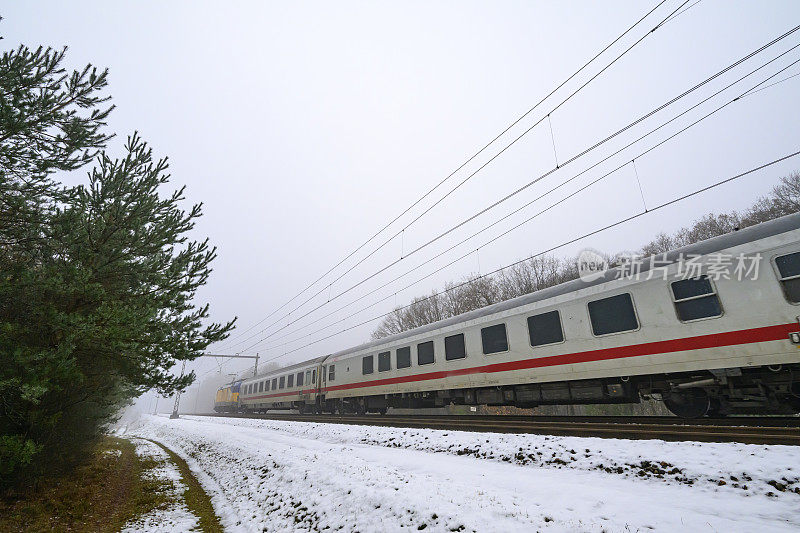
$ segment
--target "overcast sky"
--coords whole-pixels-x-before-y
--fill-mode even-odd
[[[125,136],[137,129],[159,155],[169,156],[174,187],[187,184],[189,202],[203,202],[205,215],[197,226],[196,237],[209,236],[219,253],[210,282],[198,295],[219,322],[238,315],[240,333],[271,313],[366,240],[650,10],[658,2],[460,2],[16,2],[5,4],[0,29],[5,49],[25,45],[69,46],[68,61],[74,68],[90,62],[110,69],[110,92],[117,107],[108,124],[120,136],[109,148],[118,155]],[[398,291],[654,145],[799,58],[798,49],[505,222],[383,290],[307,328],[299,329],[419,264],[569,178],[798,43],[799,31],[598,149],[568,165],[440,241],[276,334],[276,330],[499,198],[574,155],[800,23],[800,3],[703,0],[658,29],[503,154],[379,252],[305,306],[285,316],[305,295],[255,328],[211,350],[228,354],[246,348],[268,360],[378,315],[467,274],[483,273],[549,248],[644,209],[631,164],[518,230],[406,290]],[[734,103],[636,161],[646,203],[651,207],[800,149],[800,75]],[[708,212],[744,209],[800,163],[798,157],[553,253],[567,257],[587,246],[610,252],[635,249],[661,231],[671,232]],[[353,259],[360,259],[462,180],[680,6],[683,0],[669,0],[601,57]],[[366,341],[376,321],[276,359],[285,364],[339,350]],[[190,365],[201,374],[218,367],[208,359]],[[800,62],[772,80],[800,73]],[[382,299],[378,304],[342,322],[333,323]],[[244,340],[279,318],[280,322],[249,340]],[[63,178],[74,183],[86,179],[83,173]],[[231,363],[223,373],[247,365]]]

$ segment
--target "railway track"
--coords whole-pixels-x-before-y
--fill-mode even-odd
[[[240,413],[203,413],[198,416],[205,416],[330,423],[405,428],[418,428],[477,432],[522,433],[547,435],[634,439],[658,439],[670,441],[730,442],[767,445],[800,445],[800,417],[735,417],[711,419],[683,420],[674,417],[586,417],[445,415],[303,415],[291,413],[248,414]]]

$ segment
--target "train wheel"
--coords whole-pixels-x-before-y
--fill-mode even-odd
[[[703,417],[708,413],[711,407],[711,401],[705,389],[693,388],[684,390],[671,392],[664,395],[663,401],[666,407],[674,414],[679,417],[689,419]]]

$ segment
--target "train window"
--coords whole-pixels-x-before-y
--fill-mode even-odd
[[[434,345],[433,341],[427,341],[417,345],[418,365],[432,364],[435,360],[434,353]]]
[[[258,392],[263,392],[263,387],[264,383],[263,381],[259,383],[259,388]]]
[[[458,359],[466,357],[464,333],[451,336],[445,337],[445,360],[451,360]]]
[[[285,377],[283,376],[282,375],[279,379],[279,388],[282,389],[285,387]]]
[[[527,319],[529,334],[529,338],[531,346],[538,346],[562,342],[564,341],[564,337],[559,310],[552,311],[528,317]]]
[[[327,374],[326,373],[326,366],[323,365],[321,369],[321,376],[323,383],[325,383]]]
[[[315,385],[317,380],[316,379],[316,375],[317,373],[315,368],[313,371],[312,369],[312,386],[314,386]]]
[[[294,385],[294,374],[290,374],[287,378],[287,388],[292,388]]]
[[[263,382],[264,386],[264,391],[269,391],[270,389],[270,380],[266,380]],[[276,387],[273,383],[272,389],[274,390]]]
[[[335,379],[335,365],[329,365],[328,381],[334,381]]]
[[[298,372],[296,382],[297,380],[297,386],[302,386],[304,382],[303,383],[303,379],[304,375],[303,372]]]
[[[380,372],[387,371],[391,370],[391,354],[388,350],[387,352],[382,352],[378,354],[378,371]]]
[[[780,282],[786,299],[791,303],[800,303],[800,252],[798,252],[774,258],[775,264],[779,272]]]
[[[481,329],[481,336],[483,352],[485,354],[504,352],[508,350],[508,344],[507,333],[505,324],[498,324]]]
[[[593,332],[596,336],[620,332],[635,330],[639,327],[631,296],[628,292],[618,295],[589,302],[588,307]]]
[[[688,321],[721,316],[722,312],[720,301],[710,281],[707,276],[703,275],[696,278],[676,281],[670,284],[675,307],[678,318],[682,321]]]
[[[396,350],[396,358],[397,360],[396,365],[398,369],[411,367],[411,362],[410,347],[403,347]]]
[[[273,378],[272,381],[272,390],[277,390],[278,386],[278,382],[277,378]]]
[[[369,374],[373,373],[373,356],[369,355],[362,358],[362,374]]]

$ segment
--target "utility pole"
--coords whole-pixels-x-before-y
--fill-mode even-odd
[[[258,362],[259,354],[254,355],[232,355],[210,354],[202,354],[201,356],[213,357],[236,358],[244,358],[255,359],[254,372],[253,376],[257,376]],[[169,418],[173,419],[179,418],[178,412],[181,392],[177,391],[173,411]],[[183,361],[182,365],[181,376],[183,376],[185,371],[186,361]]]

